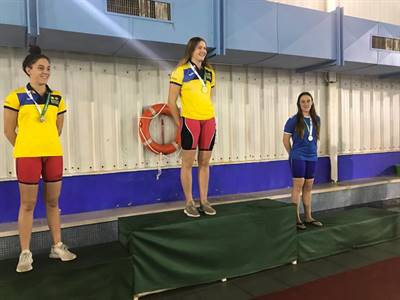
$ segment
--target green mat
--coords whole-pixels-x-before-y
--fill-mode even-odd
[[[27,299],[32,300],[43,300],[48,299],[67,300],[110,300],[121,299],[132,300],[132,273],[127,252],[118,242],[80,248],[75,250],[79,256],[77,260],[69,262],[62,262],[57,260],[49,259],[47,254],[34,255],[34,270],[26,273],[16,273],[15,270],[17,259],[12,259],[0,261],[0,299],[9,300]]]
[[[216,206],[218,212],[217,216],[203,216],[199,218],[190,218],[185,216],[182,211],[177,211],[123,218],[119,219],[119,237],[121,242],[130,252],[132,259],[134,290],[134,294],[151,291],[194,285],[247,274],[288,263],[296,259],[295,206],[285,204],[270,200],[256,201]]]
[[[328,256],[347,251],[353,248],[370,245],[390,240],[400,236],[400,215],[398,212],[381,209],[364,207],[366,208],[362,208],[352,209],[330,214],[328,216],[319,218],[326,225],[322,228],[313,228],[309,227],[304,231],[298,232],[298,256],[300,261],[306,261]]]

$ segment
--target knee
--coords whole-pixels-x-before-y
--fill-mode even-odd
[[[199,159],[198,164],[199,168],[208,168],[209,166],[209,161],[204,159]]]
[[[312,184],[304,184],[303,188],[303,192],[307,192],[305,193],[309,192],[307,193],[311,192],[312,188]]]
[[[58,208],[58,198],[48,198],[50,199],[46,199],[46,207],[49,208]]]
[[[193,163],[194,162],[182,161],[182,163],[181,168],[185,170],[189,170],[190,171],[192,169]]]
[[[303,185],[295,185],[294,187],[293,185],[293,190],[295,193],[299,193],[299,194],[301,193],[303,189]]]
[[[35,207],[35,201],[27,201],[22,203],[21,204],[21,209],[25,212],[29,213],[33,212],[33,211]]]

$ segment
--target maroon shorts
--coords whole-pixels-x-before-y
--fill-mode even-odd
[[[16,158],[16,169],[18,181],[25,184],[39,184],[41,174],[44,182],[56,182],[62,180],[63,168],[63,156],[51,156],[49,157],[28,157]]]
[[[214,118],[207,120],[196,120],[182,117],[180,122],[181,128],[181,146],[183,150],[195,150],[198,146],[200,151],[211,151],[214,147],[216,132],[216,123]]]

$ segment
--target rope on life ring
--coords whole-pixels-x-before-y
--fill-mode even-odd
[[[171,111],[166,103],[164,104],[155,104],[145,110],[142,115],[139,122],[139,133],[142,143],[151,151],[156,154],[160,154],[161,153],[166,155],[173,153],[179,149],[180,139],[180,134],[178,129],[174,142],[167,144],[160,144],[154,141],[150,133],[150,125],[151,121],[157,117],[158,115],[163,114],[172,117]]]

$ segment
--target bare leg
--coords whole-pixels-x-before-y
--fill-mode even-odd
[[[192,168],[194,161],[196,153],[196,150],[182,150],[182,163],[180,176],[181,180],[182,187],[184,192],[186,205],[187,204],[193,202],[192,187]]]
[[[209,162],[211,158],[212,152],[213,151],[199,151],[198,158],[198,179],[200,195],[200,202],[203,203],[207,203],[208,190],[209,182]]]
[[[303,188],[304,182],[305,181],[304,178],[293,178],[293,186],[291,195],[292,201],[296,206],[297,214],[296,212],[296,217],[297,223],[301,223],[300,214],[300,203],[301,193]]]
[[[58,201],[61,189],[62,181],[54,182],[45,183],[44,188],[44,196],[46,208],[47,218],[48,225],[52,235],[53,245],[54,245],[61,241],[60,217]]]
[[[37,183],[33,185],[27,184],[19,183],[20,197],[20,206],[18,218],[18,225],[19,235],[20,241],[21,251],[25,250],[29,250],[32,230],[33,220],[33,214],[37,199],[38,187]]]
[[[312,203],[312,197],[311,193],[314,180],[315,179],[306,179],[304,183],[303,190],[303,201],[305,216],[305,218],[307,222],[310,222],[314,220],[312,217],[312,206],[311,201]]]

